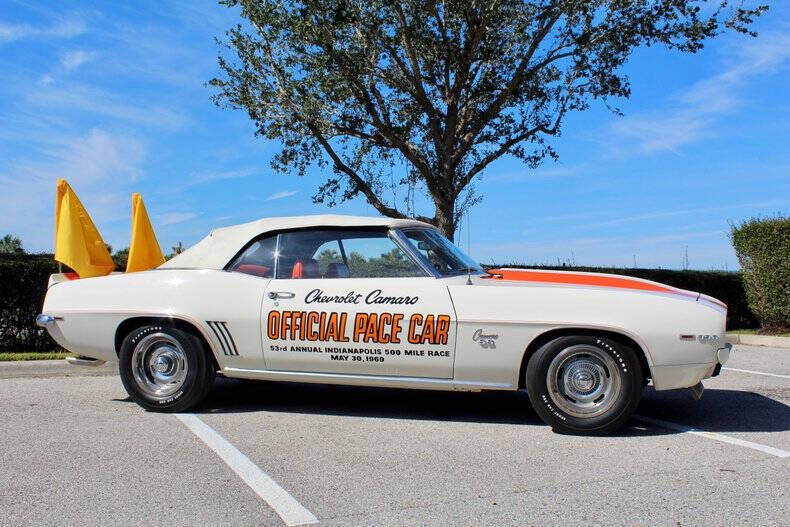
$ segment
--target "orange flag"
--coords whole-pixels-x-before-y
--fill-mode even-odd
[[[90,217],[75,193],[64,179],[58,179],[56,194],[55,225],[55,252],[54,259],[75,270],[81,278],[85,278],[106,275],[112,272],[115,266],[105,244]]]
[[[127,263],[126,272],[143,271],[157,267],[165,261],[163,254],[157,240],[142,199],[138,193],[132,193],[132,234]]]

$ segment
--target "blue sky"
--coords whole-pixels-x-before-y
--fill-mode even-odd
[[[4,73],[0,101],[0,235],[10,232],[23,239],[27,250],[53,250],[55,180],[64,176],[77,191],[106,241],[117,248],[129,245],[132,191],[141,192],[164,251],[179,241],[190,246],[214,227],[234,224],[265,216],[330,212],[376,215],[362,199],[332,209],[312,204],[311,198],[322,179],[319,170],[304,178],[273,173],[268,163],[278,146],[253,137],[254,128],[246,114],[216,108],[204,83],[217,74],[215,38],[238,21],[238,13],[212,1],[172,2],[22,2],[0,0],[0,67]],[[790,4],[779,3],[757,22],[758,40],[728,33],[695,55],[683,55],[660,48],[639,49],[625,69],[632,81],[632,97],[617,104],[625,115],[620,118],[594,102],[592,111],[567,117],[561,137],[552,141],[561,158],[534,171],[505,157],[487,169],[478,186],[486,198],[471,211],[471,255],[483,262],[555,263],[559,260],[578,264],[680,268],[687,248],[692,269],[733,269],[738,266],[727,236],[728,222],[790,212]],[[467,247],[467,226],[463,225],[461,246]]]

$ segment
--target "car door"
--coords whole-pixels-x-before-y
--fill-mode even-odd
[[[267,285],[274,276],[276,260],[275,255],[277,239],[277,234],[261,236],[255,239],[242,250],[225,269],[232,273],[240,273],[252,276],[254,279],[246,278],[243,282],[245,290],[245,294],[253,292],[263,298]],[[249,349],[247,353],[242,352],[240,356],[233,359],[233,366],[254,369],[265,369],[266,365],[260,346],[260,313],[261,301],[256,301],[256,311],[247,313],[239,304],[233,307],[243,312],[242,316],[246,322],[250,316],[255,333],[255,349]],[[236,347],[232,331],[227,322],[217,321],[210,321],[208,324],[219,348],[226,354],[233,354]],[[217,305],[213,309],[220,309]]]
[[[276,275],[268,284],[262,307],[262,333],[264,355],[268,370],[439,378],[452,378],[456,328],[455,314],[446,285],[424,271],[385,229],[331,229],[325,228],[286,232],[278,235]]]

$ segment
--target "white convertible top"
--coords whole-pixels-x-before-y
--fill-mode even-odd
[[[376,226],[393,228],[412,227],[434,227],[418,220],[341,215],[307,215],[305,216],[279,217],[265,218],[242,224],[214,229],[204,238],[188,249],[164,263],[158,268],[181,268],[222,269],[238,252],[241,248],[253,238],[265,232],[313,227],[372,227]]]

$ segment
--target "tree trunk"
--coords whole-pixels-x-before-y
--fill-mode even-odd
[[[438,200],[435,205],[436,209],[435,215],[436,225],[445,237],[454,242],[454,236],[456,228],[455,213],[454,203],[445,201],[438,202]]]

